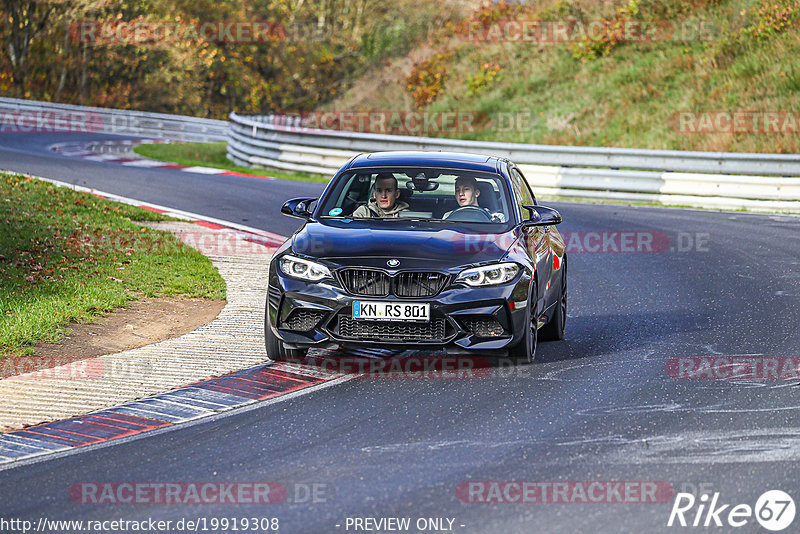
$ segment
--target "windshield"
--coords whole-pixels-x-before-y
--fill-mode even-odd
[[[404,169],[365,169],[343,174],[332,185],[317,211],[318,218],[387,219],[412,219],[442,222],[468,222],[488,224],[506,224],[511,218],[512,210],[506,180],[501,176],[496,174],[426,168]]]

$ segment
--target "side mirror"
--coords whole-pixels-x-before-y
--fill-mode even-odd
[[[317,200],[316,198],[295,198],[285,202],[281,209],[281,213],[288,216],[300,218],[307,220],[311,219],[312,215],[308,208],[311,203]]]
[[[522,222],[524,226],[545,226],[556,225],[562,222],[562,218],[559,212],[555,209],[539,205],[526,205],[522,206],[529,211],[529,218]]]

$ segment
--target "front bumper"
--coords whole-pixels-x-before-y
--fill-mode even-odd
[[[266,310],[265,328],[271,328],[277,337],[290,348],[376,347],[430,349],[445,349],[451,354],[500,353],[517,344],[525,331],[530,280],[530,273],[521,272],[514,281],[501,285],[479,288],[450,284],[432,298],[365,297],[349,294],[337,281],[327,280],[317,283],[310,283],[286,277],[271,269]],[[421,323],[413,322],[356,320],[352,319],[352,305],[356,301],[430,302],[431,322]]]

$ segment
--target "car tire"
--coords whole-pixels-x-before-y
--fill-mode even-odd
[[[534,361],[536,348],[538,341],[538,337],[537,322],[535,316],[535,304],[537,299],[536,286],[534,285],[531,297],[527,307],[528,312],[526,316],[526,320],[527,326],[525,334],[519,344],[509,350],[509,357],[516,363],[531,363]],[[534,284],[536,283],[534,278]]]
[[[275,335],[270,326],[268,321],[265,321],[265,346],[268,357],[274,361],[300,360],[306,357],[308,349],[288,349]]]
[[[564,339],[566,321],[567,317],[567,282],[566,257],[565,255],[562,271],[561,291],[557,302],[555,308],[553,316],[549,322],[540,330],[539,339],[543,341],[558,341]]]

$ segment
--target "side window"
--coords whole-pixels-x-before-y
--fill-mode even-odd
[[[512,183],[515,194],[515,199],[518,205],[518,211],[520,216],[520,220],[524,220],[528,215],[528,211],[522,208],[523,205],[532,205],[536,203],[532,193],[526,181],[519,171],[514,167],[511,171]]]
[[[323,215],[329,215],[337,209],[339,214],[346,216],[350,215],[360,205],[366,202],[369,188],[369,175],[363,175],[355,174],[348,177],[340,179],[335,189],[329,196],[323,209]]]

